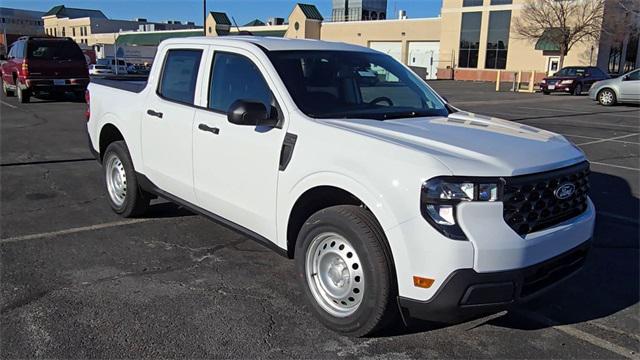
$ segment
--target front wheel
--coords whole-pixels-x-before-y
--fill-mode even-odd
[[[617,100],[615,94],[612,90],[607,88],[600,91],[597,96],[598,101],[601,105],[606,106],[611,106],[615,105]]]
[[[139,188],[130,156],[128,150],[124,141],[117,141],[112,143],[107,148],[103,160],[103,166],[107,193],[110,204],[115,213],[127,218],[138,216],[144,214],[148,207],[150,202],[150,196]]]
[[[392,322],[398,313],[395,301],[397,293],[394,272],[390,259],[385,250],[385,239],[382,230],[371,212],[360,207],[348,205],[340,205],[321,210],[310,217],[305,223],[300,231],[296,245],[296,264],[298,276],[314,315],[326,326],[332,330],[350,336],[364,336],[379,330]]]

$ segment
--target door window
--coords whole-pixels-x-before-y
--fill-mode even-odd
[[[640,80],[640,71],[636,71],[631,73],[627,76],[627,80]]]
[[[241,55],[229,53],[216,53],[214,60],[209,94],[208,107],[211,109],[222,112],[227,112],[232,104],[238,100],[245,100],[263,103],[267,109],[271,109],[273,100],[273,95],[260,71],[252,61]]]
[[[169,50],[167,53],[160,83],[158,91],[159,95],[166,99],[187,104],[193,104],[198,73],[202,54],[202,50],[197,50],[191,49],[189,50]]]

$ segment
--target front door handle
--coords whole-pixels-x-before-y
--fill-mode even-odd
[[[161,120],[163,117],[163,113],[161,112],[157,112],[151,109],[148,109],[147,112],[148,115],[160,118]]]
[[[204,131],[210,132],[216,135],[220,134],[219,133],[219,128],[214,127],[210,127],[207,125],[202,123],[198,125],[199,130]]]

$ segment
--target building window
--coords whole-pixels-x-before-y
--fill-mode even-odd
[[[57,36],[57,28],[54,28],[54,36],[58,37]]]
[[[490,4],[493,5],[508,5],[512,4],[512,0],[491,0]]]
[[[464,68],[477,68],[478,62],[478,56],[481,24],[482,20],[482,12],[466,12],[468,13],[463,13],[461,30],[460,35],[460,48],[459,53],[458,66]]]
[[[608,72],[611,74],[615,74],[619,73],[620,69],[620,64],[623,44],[621,42],[611,46],[609,55],[608,64]]]
[[[71,28],[72,32],[72,36],[74,37],[76,36],[76,32],[75,29],[76,31],[75,27],[73,27]]]
[[[64,26],[62,29],[62,35],[63,37],[66,36],[66,29]]]
[[[490,12],[488,38],[485,65],[485,69],[506,69],[507,53],[509,40],[510,30],[511,11],[495,11]]]
[[[640,38],[640,33],[636,30],[630,37],[628,42],[626,51],[624,67],[624,73],[628,72],[634,69],[636,66],[637,57]]]
[[[386,13],[382,12],[379,15],[379,20],[385,20],[386,18]]]
[[[483,0],[463,0],[463,7],[482,6],[483,6]]]

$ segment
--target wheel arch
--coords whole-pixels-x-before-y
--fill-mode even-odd
[[[105,152],[108,146],[112,143],[116,141],[126,141],[122,133],[117,126],[112,123],[108,122],[103,125],[100,130],[98,143],[99,145],[99,151],[100,161],[102,162]]]
[[[338,205],[350,205],[361,206],[371,212],[377,223],[381,228],[384,235],[385,247],[392,262],[393,256],[389,242],[387,238],[385,229],[398,223],[388,211],[380,196],[376,197],[369,191],[352,179],[334,174],[316,174],[311,181],[303,181],[307,186],[299,185],[294,192],[293,201],[287,212],[287,217],[284,224],[286,230],[283,235],[286,240],[287,255],[292,259],[295,255],[295,246],[300,229],[306,220],[314,213],[325,208]],[[327,180],[327,176],[335,181],[318,181],[324,177]]]

